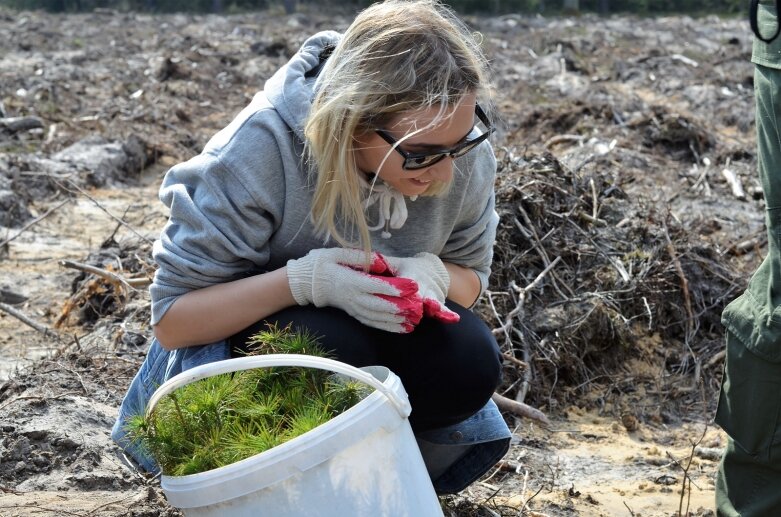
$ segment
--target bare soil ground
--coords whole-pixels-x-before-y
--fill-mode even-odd
[[[740,292],[765,251],[762,193],[756,178],[749,29],[742,20],[677,17],[546,18],[509,16],[468,19],[482,34],[496,73],[496,102],[504,123],[495,140],[500,166],[496,195],[501,219],[492,284],[478,307],[508,356],[501,394],[542,409],[554,423],[549,429],[507,413],[516,438],[506,459],[461,495],[444,500],[447,515],[653,516],[713,514],[713,482],[725,435],[711,425],[722,363],[719,313]],[[155,194],[166,168],[199,152],[209,137],[229,121],[309,34],[324,28],[345,29],[351,16],[312,11],[289,16],[273,11],[232,16],[146,15],[105,11],[82,15],[0,12],[0,301],[0,516],[35,515],[122,516],[180,515],[167,505],[157,482],[139,474],[127,464],[108,436],[120,400],[149,343],[149,300],[142,283],[152,275],[151,243],[167,217]],[[61,265],[68,260],[115,272],[131,286]]]

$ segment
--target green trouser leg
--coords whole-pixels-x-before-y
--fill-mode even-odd
[[[758,161],[758,170],[765,197],[768,240],[767,256],[753,276],[746,291],[724,309],[722,321],[726,328],[726,362],[716,421],[728,434],[728,443],[719,468],[716,487],[717,512],[719,516],[766,517],[781,516],[781,130],[781,37],[769,44],[754,40],[752,61],[755,65],[754,86],[755,90]],[[776,26],[775,2],[760,1],[758,23],[762,34],[774,34]]]
[[[727,361],[717,417],[717,421],[730,435],[727,447],[722,459],[717,477],[716,496],[718,515],[726,517],[739,516],[781,516],[781,443],[776,443],[781,432],[781,364],[769,362],[757,356],[732,334],[727,333]]]

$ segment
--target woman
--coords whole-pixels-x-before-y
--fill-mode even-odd
[[[214,136],[200,155],[169,170],[161,188],[161,200],[171,209],[169,220],[152,252],[159,266],[151,291],[155,340],[122,405],[112,437],[150,471],[157,467],[127,442],[123,426],[128,415],[142,411],[155,386],[187,368],[240,354],[249,335],[270,323],[310,330],[336,359],[358,366],[381,364],[400,376],[413,406],[411,422],[437,491],[456,492],[475,480],[507,451],[510,433],[489,398],[499,382],[501,367],[499,350],[488,328],[469,310],[487,284],[497,221],[493,192],[496,163],[489,143],[490,123],[481,106],[487,106],[487,69],[477,41],[450,11],[434,0],[407,1],[391,0],[363,10],[343,35],[326,31],[312,36],[230,125]]]

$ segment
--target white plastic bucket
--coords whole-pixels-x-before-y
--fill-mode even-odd
[[[372,516],[415,517],[443,516],[442,511],[408,420],[411,408],[400,379],[387,368],[376,366],[359,369],[338,361],[305,355],[287,354],[271,354],[219,361],[188,370],[172,378],[157,389],[146,408],[148,414],[160,399],[177,388],[203,378],[219,374],[261,367],[292,366],[316,368],[343,374],[373,387],[375,391],[351,408],[315,429],[262,453],[224,467],[188,476],[162,476],[161,485],[170,504],[183,510],[187,517],[291,516],[352,517]]]

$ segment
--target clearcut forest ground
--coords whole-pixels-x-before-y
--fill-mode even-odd
[[[711,424],[723,360],[719,313],[741,290],[766,251],[762,194],[755,173],[755,143],[749,27],[743,20],[678,16],[647,18],[625,16],[561,18],[504,16],[467,18],[481,34],[496,75],[495,100],[503,123],[494,140],[499,165],[496,204],[501,217],[492,284],[477,308],[496,335],[507,358],[501,394],[541,409],[553,422],[548,428],[506,413],[516,438],[505,460],[462,494],[442,500],[447,515],[652,516],[713,515],[713,482],[725,435]],[[154,270],[149,250],[167,215],[155,195],[166,168],[193,155],[243,107],[309,34],[322,29],[345,29],[351,15],[310,8],[292,16],[273,11],[227,16],[153,15],[105,11],[80,15],[0,11],[0,514],[1,515],[155,516],[180,514],[166,504],[158,483],[131,470],[108,438],[116,408],[149,343],[149,299],[143,286]],[[64,260],[115,272],[132,286],[64,266]]]

